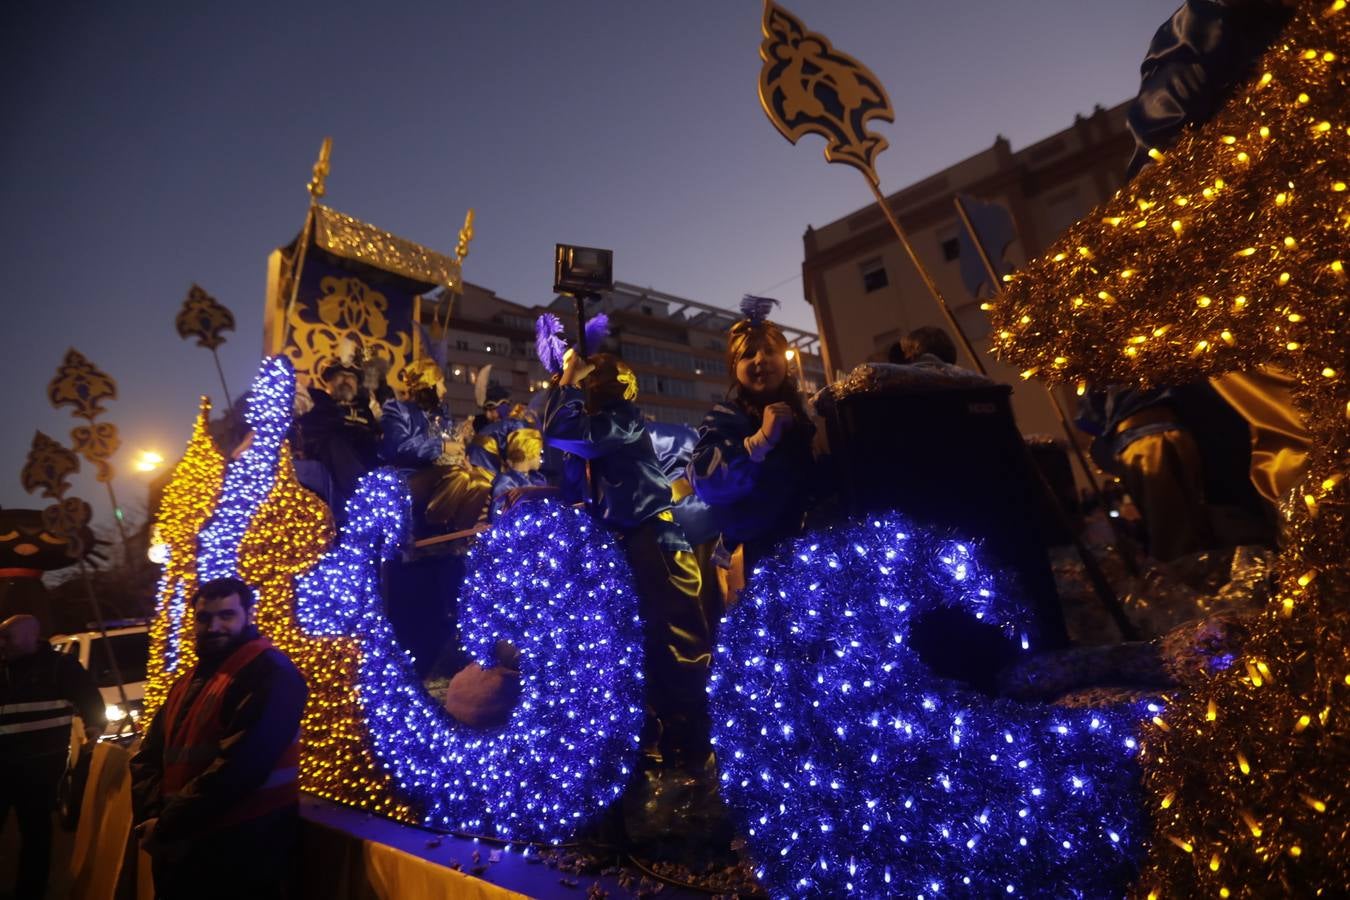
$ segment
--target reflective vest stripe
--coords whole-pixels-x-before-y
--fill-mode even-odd
[[[0,725],[0,735],[21,733],[60,727],[69,728],[74,717],[71,713],[61,716],[16,724]]]
[[[60,700],[38,701],[11,703],[0,704],[0,717],[18,713],[60,709],[63,710],[69,708],[70,704],[67,700],[61,699]]]

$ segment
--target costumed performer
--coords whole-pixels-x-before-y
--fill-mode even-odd
[[[690,546],[674,519],[669,482],[659,466],[637,399],[637,379],[631,368],[612,354],[596,354],[587,359],[568,350],[545,406],[543,437],[548,444],[565,451],[562,494],[583,499],[589,512],[619,536],[634,576],[643,623],[648,715],[642,733],[642,750],[649,769],[659,763],[696,777],[706,773],[711,758],[706,686],[711,657],[709,631],[700,602],[701,575]],[[599,346],[588,327],[586,346]]]
[[[795,376],[789,371],[786,335],[766,316],[779,301],[747,295],[740,304],[744,317],[728,331],[726,360],[731,384],[726,397],[706,414],[686,473],[698,497],[713,508],[721,527],[722,563],[729,568],[725,599],[730,604],[747,574],[777,541],[799,533],[815,492],[819,474],[812,445],[816,429],[809,416]]]
[[[1233,90],[1250,78],[1259,59],[1278,37],[1292,13],[1282,0],[1187,0],[1155,34],[1141,68],[1140,90],[1127,111],[1127,123],[1137,142],[1126,176],[1132,178],[1151,163],[1150,151],[1166,151],[1187,130],[1200,127],[1222,108]],[[1215,389],[1249,423],[1252,443],[1250,478],[1256,489],[1272,506],[1277,506],[1302,478],[1309,449],[1309,433],[1291,399],[1292,378],[1278,368],[1263,366],[1244,372],[1233,372],[1210,380]]]
[[[347,499],[351,497],[361,476],[378,466],[381,435],[381,427],[362,385],[364,374],[359,352],[345,354],[325,367],[322,372],[323,387],[310,386],[307,390],[308,408],[296,421],[299,449],[304,458],[317,461],[323,465],[332,479],[336,490],[333,509],[340,516]]]
[[[540,471],[543,460],[543,439],[539,429],[531,427],[517,427],[505,436],[504,465],[493,481],[491,518],[495,519],[502,511],[525,495],[522,489],[548,486],[548,481]]]
[[[451,465],[450,417],[444,409],[445,383],[441,366],[432,359],[420,359],[403,370],[409,396],[407,400],[390,400],[383,406],[381,455],[386,463],[399,468],[407,476],[415,515],[420,517],[425,530],[457,531],[474,526],[483,511],[490,493],[491,480],[474,476],[469,467]]]

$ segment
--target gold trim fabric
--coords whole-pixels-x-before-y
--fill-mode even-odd
[[[457,261],[330,208],[320,205],[315,207],[314,241],[317,246],[340,257],[365,263],[419,281],[445,286],[456,285],[459,279],[460,266]]]

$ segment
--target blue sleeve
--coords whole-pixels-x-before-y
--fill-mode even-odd
[[[564,451],[586,459],[601,458],[624,446],[641,439],[644,433],[645,423],[631,404],[617,404],[598,415],[589,415],[584,408],[584,394],[581,389],[569,386],[556,389],[556,396],[550,396],[546,404],[543,435],[546,442]]]
[[[687,475],[698,497],[710,505],[722,505],[736,502],[748,496],[754,488],[759,474],[759,465],[750,459],[743,442],[755,429],[748,416],[720,403],[708,413],[699,429],[699,437],[687,470]]]
[[[387,463],[398,466],[415,467],[434,462],[443,453],[443,442],[439,435],[420,433],[414,425],[411,412],[404,404],[397,401],[391,401],[384,404],[382,421],[383,429],[381,456]]]

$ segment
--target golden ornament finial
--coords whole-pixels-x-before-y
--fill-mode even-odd
[[[332,137],[325,137],[322,144],[319,157],[313,167],[313,174],[307,188],[311,196],[315,201],[324,196],[326,189],[326,179],[330,171],[330,160],[332,144]]]
[[[468,208],[463,225],[459,232],[458,242],[456,250],[457,260],[462,263],[469,253],[469,245],[474,236],[473,225],[475,212],[473,208]]]

